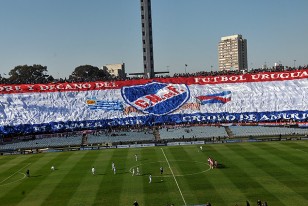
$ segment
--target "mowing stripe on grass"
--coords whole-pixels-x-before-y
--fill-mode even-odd
[[[247,200],[255,200],[252,197],[252,191],[257,188],[257,183],[253,182],[250,187],[250,179],[246,177],[245,172],[243,176],[242,175],[243,171],[239,170],[240,169],[236,166],[241,163],[239,159],[235,156],[232,151],[222,145],[206,145],[204,152],[206,160],[210,157],[218,161],[218,163],[223,164],[223,168],[215,169],[211,171],[211,180],[217,189],[220,193],[223,199],[226,204],[220,204],[223,205],[227,205],[231,203],[234,204],[245,204],[244,201]],[[241,168],[245,167],[243,164]],[[233,157],[229,159],[227,157]],[[213,204],[217,204],[214,201]],[[220,201],[219,199],[215,201]]]
[[[296,142],[287,142],[287,144],[285,143],[286,144],[281,144],[287,147],[292,148],[297,151],[299,150],[303,152],[307,153],[306,155],[303,153],[298,154],[300,155],[304,155],[304,156],[308,155],[308,149],[307,141],[300,141]]]
[[[82,168],[84,162],[87,158],[87,156],[89,153],[88,151],[85,151],[81,152],[70,152],[73,154],[67,159],[66,163],[61,170],[57,171],[57,172],[61,173],[57,182],[56,183],[57,185],[53,187],[53,189],[51,193],[47,196],[42,204],[42,205],[46,206],[47,205],[67,205],[69,201],[79,185],[82,179],[87,173],[87,171],[90,171],[90,168]]]
[[[215,205],[227,205],[222,198],[223,198],[219,192],[219,188],[217,188],[211,183],[213,178],[213,170],[210,170],[207,162],[207,158],[195,148],[191,146],[184,146],[182,147],[174,147],[168,148],[165,152],[168,156],[168,158],[171,163],[173,167],[173,170],[176,177],[176,172],[184,174],[183,175],[181,178],[177,178],[181,186],[183,194],[188,204],[203,204],[207,202],[211,202]],[[204,170],[204,168],[209,168],[208,173],[198,173],[198,171]],[[171,161],[171,157],[176,161]],[[195,175],[189,175],[189,173],[193,173]],[[175,170],[179,167],[179,171]],[[169,150],[171,154],[167,153]],[[185,174],[188,174],[187,177]]]
[[[283,167],[275,162],[275,159],[280,158],[280,157],[276,155],[276,156],[268,154],[269,158],[264,158],[252,150],[252,151],[246,151],[252,154],[257,155],[260,160],[263,160],[257,163],[261,168],[265,166],[265,167],[270,168],[276,167],[277,169],[273,170],[273,169],[269,170],[271,169],[264,170],[264,171],[271,175],[271,176],[280,182],[284,185],[292,190],[296,193],[302,196],[303,199],[308,200],[308,192],[306,189],[307,183],[308,185],[307,179],[303,179],[306,177],[301,176],[297,176],[297,174],[293,172],[290,172],[286,170],[288,168],[292,168],[292,165],[288,167],[285,170]],[[267,159],[271,159],[272,161],[271,162]],[[262,148],[260,149],[264,150],[266,149]],[[286,176],[289,178],[284,178]],[[289,177],[293,177],[292,179]]]
[[[42,178],[43,178],[39,183],[30,193],[28,190],[22,202],[21,200],[18,205],[22,206],[25,205],[42,205],[42,204],[49,195],[57,185],[57,183],[61,180],[63,172],[63,165],[67,164],[67,159],[69,159],[73,154],[73,152],[60,152],[56,153],[51,153],[43,154],[47,157],[41,160],[40,163],[42,164],[35,165],[36,167],[41,169],[35,173],[37,173],[42,174]],[[51,171],[51,165],[54,165],[56,169],[55,171]],[[31,182],[29,182],[29,184],[34,184]]]
[[[175,181],[179,191],[181,195],[182,199],[184,203],[184,205],[187,205],[182,193],[182,192],[176,179],[174,175],[173,171],[167,158],[164,152],[163,148],[161,148],[161,150],[166,160],[170,170]]]
[[[279,164],[275,165],[275,158],[269,154],[267,154],[268,159],[272,160],[274,162],[270,162],[266,159],[262,157],[266,153],[259,148],[257,148],[253,145],[262,144],[266,143],[256,143],[258,144],[242,145],[238,144],[238,145],[229,146],[233,151],[237,153],[242,155],[248,162],[252,162],[255,166],[259,172],[258,176],[262,177],[264,187],[266,187],[268,191],[275,194],[279,194],[278,191],[282,194],[277,198],[281,201],[286,205],[294,205],[292,204],[299,205],[304,201],[303,196],[300,192],[297,191],[293,188],[289,186],[289,181],[291,184],[298,182],[295,180],[289,178],[293,176],[290,173],[283,169],[283,168],[288,166],[281,164],[280,166]],[[270,202],[270,204],[276,204],[274,202]],[[261,174],[263,173],[268,175],[266,176]],[[262,173],[259,173],[261,169]],[[267,196],[265,193],[265,197]],[[272,201],[276,200],[271,200]],[[277,204],[281,203],[276,203]]]
[[[273,162],[275,162],[275,164],[284,165],[290,165],[290,167],[284,167],[290,172],[297,171],[295,175],[299,178],[306,176],[308,167],[308,164],[302,164],[307,161],[308,155],[298,155],[298,152],[295,152],[291,150],[286,148],[285,149],[281,148],[284,146],[277,147],[277,145],[275,144],[269,144],[263,145],[259,144],[255,144],[254,146],[264,150],[268,153],[280,158],[279,163],[278,160]]]
[[[33,155],[16,155],[18,158],[15,157],[15,154],[14,156],[6,156],[5,159],[10,160],[9,162],[5,161],[2,163],[6,165],[1,165],[0,168],[0,179],[2,180],[6,178],[16,171],[20,169],[23,165],[33,162],[33,160],[37,158],[37,156]],[[0,161],[1,163],[3,162],[1,161]],[[26,172],[24,171],[23,171],[24,173]],[[1,192],[0,195],[1,197]],[[2,159],[1,157],[0,159]]]
[[[212,170],[208,164],[207,160],[209,156],[207,147],[204,151],[199,151],[199,146],[187,147],[183,147],[186,154],[183,153],[183,155],[188,157],[192,160],[190,161],[197,160],[204,163],[210,169],[209,172],[194,176],[194,179],[189,177],[188,181],[191,186],[191,193],[195,193],[200,191],[203,195],[199,196],[199,203],[201,202],[205,203],[206,202],[210,202],[214,205],[227,205],[231,202],[222,194],[225,194],[225,187],[220,184],[221,181],[223,181],[225,185],[232,187],[232,182],[227,178],[224,175],[220,170]],[[238,194],[240,194],[240,192],[234,185],[232,190],[228,190],[229,196],[235,197]],[[203,167],[199,164],[196,164],[196,166]]]
[[[127,172],[129,168],[134,167],[135,171],[135,175],[133,176],[132,177],[132,173],[125,173],[123,180],[123,184],[122,185],[120,198],[119,205],[132,205],[132,204],[136,199],[140,205],[145,205],[141,203],[144,202],[143,197],[144,192],[143,187],[143,179],[141,175],[136,176],[136,169],[134,166],[138,165],[138,163],[141,164],[143,157],[141,154],[142,148],[134,148],[129,150],[128,149],[128,154],[126,157],[126,170]],[[135,158],[135,157],[135,153],[139,157],[137,162]]]
[[[258,194],[262,196],[268,196],[278,204],[281,205],[285,205],[276,197],[261,184],[249,173],[248,167],[245,167],[244,164],[249,164],[242,158],[245,154],[240,156],[237,154],[241,151],[237,150],[236,152],[232,150],[233,145],[220,145],[219,146],[211,145],[213,156],[213,158],[218,160],[218,162],[226,163],[227,169],[222,169],[222,171],[227,178],[240,190],[247,200],[254,202],[258,199],[263,199],[255,194]],[[236,199],[234,200],[237,202],[240,200]]]
[[[84,166],[90,170],[90,168],[95,167],[95,176],[91,173],[89,173],[83,178],[69,202],[68,205],[92,205],[94,201],[96,196],[96,192],[99,188],[99,184],[102,180],[104,175],[102,172],[104,168],[102,168],[101,160],[104,155],[104,151],[91,151],[92,156],[90,156],[90,159],[86,162]]]
[[[175,196],[178,197],[177,189],[172,179],[168,182],[169,178],[164,180],[166,181],[161,181],[161,177],[159,168],[162,166],[166,169],[168,166],[162,153],[160,148],[150,147],[152,148],[145,148],[143,154],[141,169],[142,177],[144,183],[143,188],[144,194],[143,194],[145,202],[140,204],[141,205],[153,206],[160,205],[170,205],[170,203],[174,203]],[[152,183],[149,183],[149,177],[150,173],[152,176]],[[182,200],[178,201],[182,204]],[[170,174],[171,176],[171,171]],[[180,204],[175,204],[178,205]]]
[[[106,175],[100,183],[99,189],[97,190],[95,199],[93,205],[119,205],[121,195],[124,176],[129,173],[126,166],[126,158],[128,155],[128,149],[121,149],[119,150],[111,150],[107,151],[110,156],[109,161],[107,161],[108,165],[105,165],[105,173]],[[115,175],[111,169],[112,162],[116,163],[115,164],[116,169],[116,173]]]
[[[0,168],[2,172],[4,169],[5,168],[8,166],[9,166],[9,165],[14,159],[21,159],[20,157],[22,156],[20,155],[12,155],[8,156],[1,156],[0,161]]]
[[[13,184],[12,186],[14,185],[14,187],[10,187],[11,185],[7,185],[6,188],[9,188],[11,188],[2,192],[6,194],[6,195],[1,197],[0,200],[1,204],[6,205],[15,205],[17,204],[25,198],[25,194],[33,190],[40,181],[41,179],[40,175],[37,175],[36,170],[36,163],[42,162],[41,161],[41,159],[44,159],[44,155],[39,154],[35,154],[35,155],[28,156],[30,157],[25,156],[26,160],[24,162],[28,164],[28,163],[32,163],[28,165],[31,172],[30,173],[30,178],[25,178],[24,181],[20,181],[17,183]],[[30,162],[28,161],[31,160]]]
[[[3,183],[7,180],[9,179],[16,174],[22,170],[30,165],[32,163],[29,163],[23,167],[15,172],[11,175],[6,178],[0,182],[0,186],[4,185],[1,183]]]

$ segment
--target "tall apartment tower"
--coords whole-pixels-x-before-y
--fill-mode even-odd
[[[151,2],[151,1],[152,0],[140,0],[141,4],[141,13],[142,33],[143,53],[143,58],[144,76],[147,78],[154,78],[155,76],[154,68],[153,47],[152,26]]]
[[[230,35],[232,36],[228,36],[222,37],[220,43],[219,41],[218,50],[218,56],[219,70],[244,70],[248,69],[247,50],[247,40],[242,38],[242,35]]]

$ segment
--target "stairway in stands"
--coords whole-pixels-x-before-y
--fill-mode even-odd
[[[224,127],[226,132],[230,138],[233,138],[234,136],[233,132],[231,130],[228,126],[226,126]]]
[[[160,140],[160,135],[159,128],[155,126],[154,128],[153,126],[153,133],[155,140],[156,141]]]

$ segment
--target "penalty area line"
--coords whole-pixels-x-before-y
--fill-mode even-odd
[[[17,173],[18,173],[23,169],[31,164],[32,163],[28,163],[28,164],[17,171],[5,179],[0,182],[0,185],[7,180],[13,176]]]
[[[166,160],[170,170],[175,181],[177,186],[180,193],[185,206],[187,205],[182,193],[182,192],[177,181],[172,169],[171,168],[171,167],[167,158],[164,152],[163,148],[161,148],[161,149]]]

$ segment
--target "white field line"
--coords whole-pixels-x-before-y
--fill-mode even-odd
[[[171,167],[167,158],[164,152],[163,148],[161,148],[161,149],[166,160],[170,170],[175,181],[180,193],[183,200],[185,206],[187,205],[182,193],[182,192],[176,179],[172,169],[171,168]]]
[[[21,170],[30,165],[32,163],[28,163],[28,164],[17,171],[5,179],[0,182],[0,185],[8,179],[15,175],[17,173]]]
[[[19,172],[17,172],[23,175],[23,177],[12,182],[9,182],[4,184],[0,184],[0,187],[3,186],[9,185],[20,181],[24,179],[25,177],[26,179],[26,174]]]
[[[301,149],[295,149],[295,150],[307,153],[307,152]]]

